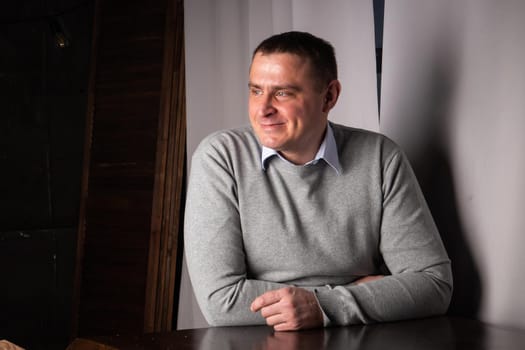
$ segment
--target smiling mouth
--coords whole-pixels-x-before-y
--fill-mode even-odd
[[[259,127],[262,132],[269,133],[273,133],[279,131],[283,126],[284,128],[284,123],[274,123],[270,124],[260,124]]]
[[[284,122],[276,122],[272,123],[260,123],[259,125],[262,127],[270,127],[281,126],[285,124]]]

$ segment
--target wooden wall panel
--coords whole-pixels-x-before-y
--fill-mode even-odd
[[[186,157],[186,133],[184,38],[183,0],[179,0],[169,8],[166,24],[166,41],[172,45],[165,50],[162,88],[162,92],[171,91],[172,93],[163,93],[161,97],[161,118],[157,143],[157,159],[155,175],[155,184],[148,270],[148,279],[146,291],[145,326],[146,331],[161,331],[171,329],[176,325],[176,318],[178,303],[178,287],[180,283],[180,278],[182,254],[182,243],[179,239],[182,235],[184,192],[184,184]]]
[[[75,326],[77,335],[99,335],[121,333],[135,333],[147,330],[167,330],[171,328],[175,289],[167,290],[165,285],[174,286],[177,257],[178,220],[181,203],[185,142],[184,102],[183,46],[177,37],[182,38],[182,1],[165,0],[107,1],[99,0],[95,17],[95,35],[86,146],[78,247]],[[168,268],[170,273],[162,273]]]

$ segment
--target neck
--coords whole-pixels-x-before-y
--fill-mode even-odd
[[[304,147],[298,150],[280,150],[278,151],[280,155],[290,162],[296,165],[303,165],[313,160],[315,157],[325,137],[327,128],[325,125],[324,131],[321,134],[316,136],[314,142],[310,142]],[[312,147],[308,147],[309,145],[313,145]]]
[[[279,154],[284,158],[290,162],[296,165],[303,165],[307,163],[313,159],[316,153],[317,152],[305,154],[299,153],[287,152],[283,151],[279,151]]]

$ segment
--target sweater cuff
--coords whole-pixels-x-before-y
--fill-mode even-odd
[[[323,325],[324,327],[328,327],[331,325],[331,321],[330,320],[326,314],[320,302],[319,301],[318,294],[318,290],[314,288],[313,292],[319,307],[321,309],[323,317]]]

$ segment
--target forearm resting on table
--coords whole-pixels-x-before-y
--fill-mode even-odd
[[[224,326],[247,325],[266,324],[272,326],[277,330],[292,330],[319,327],[323,326],[323,313],[316,296],[313,287],[303,288],[257,280],[242,280],[235,284],[221,289],[207,296],[202,295],[198,298],[202,303],[201,307],[208,323],[213,326]],[[354,282],[359,284],[376,280],[383,276],[366,276]]]
[[[452,284],[450,274],[446,266],[440,269],[434,268],[432,272],[406,272],[385,276],[381,278],[366,277],[344,286],[330,286],[316,289],[316,295],[323,310],[330,322],[324,325],[344,325],[394,321],[438,315],[447,311],[452,291]]]
[[[322,310],[316,297],[314,292],[304,289],[296,287],[286,287],[280,289],[267,292],[255,299],[250,306],[251,312],[261,312],[261,315],[265,318],[267,325],[272,326],[277,331],[286,331],[321,327],[324,323]],[[365,283],[377,280],[384,276],[379,275],[366,276],[354,282],[357,284]]]

